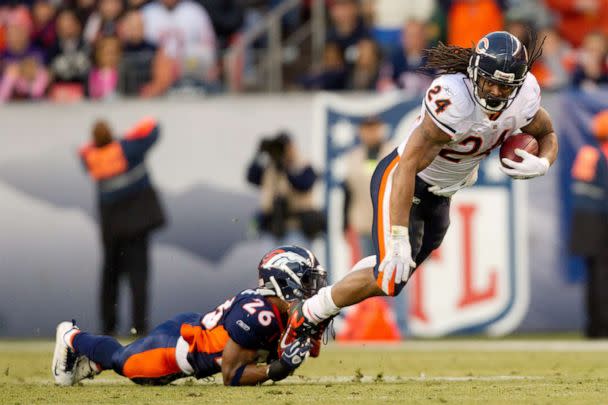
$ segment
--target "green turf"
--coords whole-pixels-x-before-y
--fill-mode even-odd
[[[105,372],[96,379],[74,387],[54,387],[49,370],[52,345],[47,342],[0,342],[0,404],[81,404],[85,403],[110,404],[313,404],[449,403],[456,404],[608,404],[608,356],[607,345],[597,348],[575,347],[575,351],[562,351],[502,351],[501,342],[495,342],[497,348],[487,347],[482,351],[472,350],[470,345],[460,350],[444,347],[448,342],[439,341],[420,346],[410,345],[379,347],[325,347],[320,358],[308,360],[295,376],[280,384],[245,388],[226,388],[215,382],[203,383],[190,381],[164,387],[143,387],[135,385],[111,372]],[[572,340],[580,345],[585,342]]]

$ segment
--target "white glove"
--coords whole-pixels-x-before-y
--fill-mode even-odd
[[[503,164],[509,166],[508,168],[500,166],[501,171],[515,179],[528,179],[544,175],[548,171],[550,164],[547,158],[540,158],[522,149],[515,149],[514,153],[523,159],[520,163],[503,157],[501,160]]]
[[[395,295],[395,285],[404,282],[408,281],[410,273],[410,268],[415,268],[416,264],[411,257],[411,247],[409,241],[408,227],[393,225],[391,228],[391,236],[389,242],[389,250],[379,266],[379,272],[383,273],[381,289],[387,294],[391,296]]]
[[[456,193],[459,190],[463,188],[470,187],[475,184],[478,178],[478,170],[479,166],[476,166],[474,170],[462,181],[453,185],[442,188],[437,185],[429,187],[428,191],[438,196],[445,197],[450,197]]]

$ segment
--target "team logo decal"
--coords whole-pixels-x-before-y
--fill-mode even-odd
[[[489,48],[489,42],[488,38],[483,37],[478,43],[476,48],[476,52],[484,55]]]

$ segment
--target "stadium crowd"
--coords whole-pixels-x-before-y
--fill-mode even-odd
[[[0,1],[0,102],[25,99],[78,100],[85,98],[100,100],[124,96],[148,98],[161,96],[174,89],[196,88],[219,93],[226,87],[220,57],[237,38],[283,0],[32,0],[34,1]],[[296,90],[367,90],[386,91],[400,89],[416,94],[424,90],[431,79],[417,71],[424,62],[423,49],[439,41],[467,47],[488,31],[505,29],[527,42],[530,31],[546,38],[543,57],[533,70],[543,88],[553,90],[569,86],[592,88],[608,82],[608,0],[418,0],[414,2],[389,0],[326,0],[328,25],[322,65],[310,68],[307,64],[299,74],[289,78],[286,88]],[[303,0],[300,9],[284,18],[285,33],[291,32],[311,15],[311,0]],[[264,40],[254,46],[264,47]]]

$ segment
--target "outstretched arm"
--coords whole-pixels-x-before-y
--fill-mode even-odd
[[[231,339],[229,339],[224,349],[222,359],[222,372],[224,385],[253,385],[260,384],[269,379],[267,375],[267,370],[268,366],[254,364],[258,353],[254,350],[246,349],[239,345]]]

